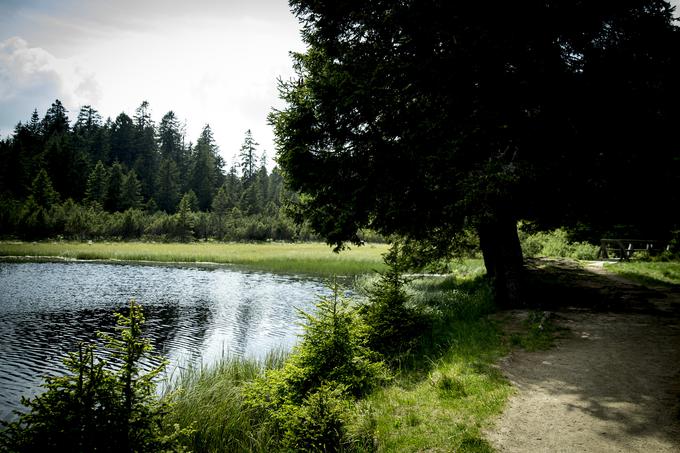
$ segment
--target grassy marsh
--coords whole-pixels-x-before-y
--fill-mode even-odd
[[[207,242],[187,243],[114,242],[96,242],[92,243],[67,241],[51,242],[6,242],[0,242],[0,256],[9,257],[46,257],[85,260],[101,260],[144,261],[170,263],[210,263],[239,265],[254,269],[274,272],[297,273],[326,276],[337,275],[356,275],[384,269],[382,254],[387,251],[387,244],[369,244],[334,253],[328,245],[321,243],[228,243]]]

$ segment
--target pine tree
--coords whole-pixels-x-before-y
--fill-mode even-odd
[[[182,155],[182,135],[180,123],[173,111],[170,111],[164,115],[159,125],[158,132],[159,150],[162,157],[172,159],[178,164],[183,161],[185,156]]]
[[[121,190],[121,209],[126,210],[132,208],[140,208],[143,198],[141,191],[141,184],[134,169],[130,171],[123,179]]]
[[[170,158],[162,158],[157,177],[155,198],[160,209],[168,213],[174,212],[180,197],[180,180],[179,171],[175,162]]]
[[[111,127],[111,143],[110,158],[113,162],[117,161],[124,165],[128,168],[132,168],[134,161],[135,137],[135,130],[133,120],[124,113],[120,113]]]
[[[223,185],[217,192],[214,197],[212,203],[212,211],[217,215],[221,217],[226,215],[229,210],[234,206],[229,198],[225,185]]]
[[[137,109],[135,114],[134,121],[135,134],[134,143],[134,160],[132,168],[137,172],[141,185],[142,195],[146,198],[150,198],[154,192],[158,167],[158,155],[155,126],[152,120],[148,101],[144,101]]]
[[[41,134],[42,128],[41,123],[37,109],[34,109],[32,114],[31,119],[27,127],[31,134],[37,137]]]
[[[186,181],[189,170],[189,153],[187,148],[184,143],[184,133],[183,128],[173,111],[169,111],[162,118],[158,128],[158,138],[160,157],[166,159],[170,159],[175,162],[181,180]]]
[[[224,183],[224,175],[222,169],[223,165],[223,161],[218,154],[218,149],[216,145],[209,125],[206,125],[203,130],[195,146],[192,158],[192,166],[190,182],[190,189],[194,191],[198,199],[200,210],[208,210],[211,205],[213,195],[217,189]]]
[[[197,197],[195,193],[191,190],[190,190],[183,195],[183,199],[186,198],[189,207],[192,212],[196,212],[200,210],[199,206],[199,202]]]
[[[70,131],[69,120],[67,115],[67,111],[60,101],[57,99],[47,111],[41,125],[44,136],[48,138],[54,135],[62,135]]]
[[[121,197],[124,175],[123,167],[119,162],[115,162],[111,168],[107,193],[107,196],[105,202],[105,208],[110,211],[120,211],[122,208],[122,204]]]
[[[59,202],[59,193],[54,189],[50,178],[45,169],[41,169],[33,180],[31,190],[31,196],[36,205],[42,208],[48,208]]]
[[[80,110],[75,124],[73,128],[74,132],[79,133],[89,132],[97,129],[102,127],[102,118],[100,114],[93,108],[89,105],[84,105]]]
[[[107,197],[109,182],[109,174],[108,170],[101,161],[98,161],[88,178],[86,193],[86,201],[93,203],[97,203],[103,207]]]
[[[177,235],[181,241],[188,241],[193,238],[194,219],[192,206],[193,202],[192,197],[195,198],[195,195],[190,191],[183,196],[178,205],[178,211],[176,215],[177,223]]]
[[[239,156],[243,182],[247,185],[253,180],[257,167],[256,147],[260,144],[255,142],[250,129],[246,131],[245,137]]]
[[[170,411],[168,400],[159,399],[155,383],[167,365],[167,360],[154,354],[150,340],[143,335],[144,316],[141,306],[130,300],[128,315],[117,315],[117,335],[98,334],[104,346],[80,343],[76,352],[71,352],[62,360],[65,373],[59,376],[47,377],[42,385],[45,391],[34,398],[21,401],[29,410],[19,414],[18,420],[6,424],[0,432],[0,450],[16,452],[78,451],[119,452],[185,451],[179,440],[191,434],[191,429],[176,429],[175,433],[169,435],[163,429],[164,416]]]
[[[99,161],[106,162],[108,157],[109,149],[109,139],[107,131],[102,122],[102,117],[95,109],[88,105],[81,107],[73,130],[73,134],[74,147],[78,152],[87,157],[89,163],[93,163]]]

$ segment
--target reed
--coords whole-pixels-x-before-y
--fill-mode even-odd
[[[269,422],[265,415],[256,411],[244,404],[243,388],[266,370],[281,367],[287,354],[280,350],[275,350],[261,360],[227,356],[210,366],[180,370],[178,375],[166,385],[164,398],[170,398],[173,402],[172,409],[165,419],[168,425],[191,426],[195,428],[189,449],[196,452],[239,451],[265,452],[272,451],[274,436]]]

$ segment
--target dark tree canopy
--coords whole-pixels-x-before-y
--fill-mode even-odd
[[[677,137],[680,42],[668,2],[658,0],[473,2],[415,1],[291,0],[292,8],[302,23],[307,52],[293,55],[298,79],[282,83],[281,92],[289,107],[270,116],[278,139],[278,159],[293,188],[302,192],[300,211],[331,244],[358,240],[357,230],[364,227],[433,242],[443,254],[465,228],[477,228],[489,273],[496,278],[522,264],[515,226],[519,218],[544,225],[586,225],[604,232],[621,223],[651,234],[666,233],[677,224],[679,150]]]

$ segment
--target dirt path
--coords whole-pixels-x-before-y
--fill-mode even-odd
[[[501,452],[680,452],[680,293],[676,290],[642,287],[609,273],[599,265],[591,265],[587,272],[575,272],[572,282],[585,289],[596,291],[608,300],[605,310],[595,311],[579,306],[562,308],[555,312],[555,322],[569,330],[551,350],[539,352],[514,352],[501,363],[501,368],[517,389],[507,408],[487,436],[494,447]],[[514,312],[510,316],[522,316],[522,312]]]

